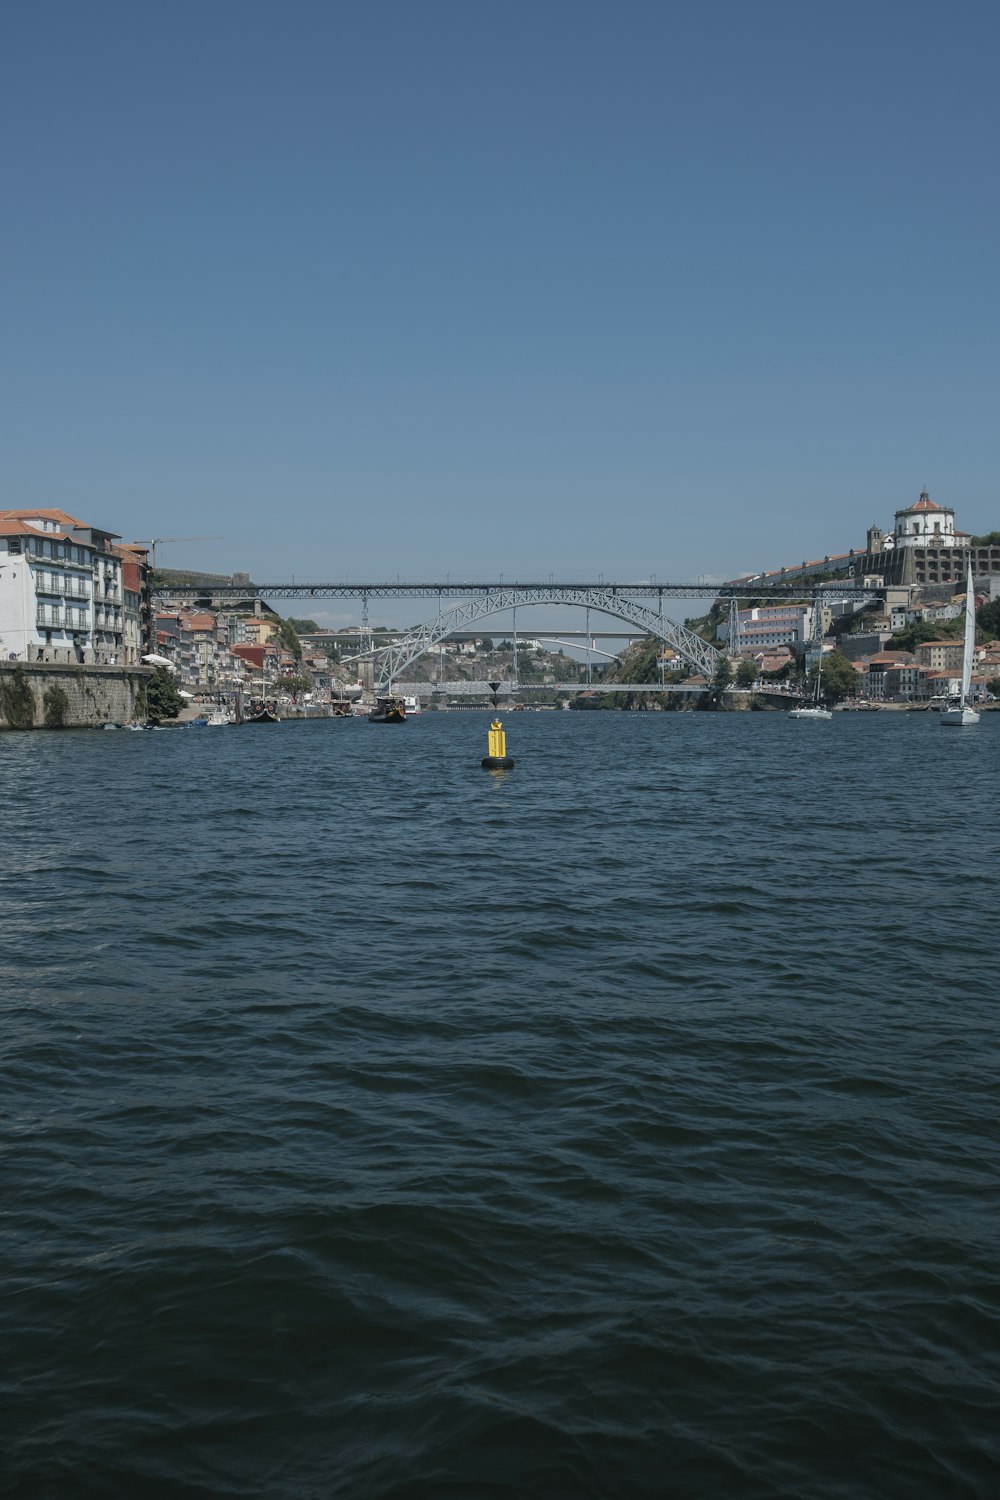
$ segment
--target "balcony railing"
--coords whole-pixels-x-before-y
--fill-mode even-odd
[[[50,607],[41,606],[37,609],[36,622],[38,626],[47,627],[60,627],[63,623],[63,615],[61,610]]]
[[[41,595],[86,600],[90,599],[90,591],[86,585],[72,576],[65,576],[61,574],[39,571],[35,576],[35,590],[37,595]]]

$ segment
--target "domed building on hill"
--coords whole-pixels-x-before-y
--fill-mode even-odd
[[[896,547],[951,547],[968,545],[968,534],[955,531],[954,509],[941,506],[931,500],[926,489],[921,492],[918,501],[908,508],[897,511],[895,516],[894,539]]]
[[[1000,547],[971,547],[971,535],[956,529],[954,508],[937,504],[924,488],[915,504],[896,511],[893,532],[882,534],[877,524],[869,528],[866,553],[855,574],[879,574],[886,584],[915,586],[960,583],[964,581],[970,561],[976,577],[1000,573]]]

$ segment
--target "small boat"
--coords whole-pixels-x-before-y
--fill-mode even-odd
[[[797,719],[826,720],[832,719],[832,712],[821,705],[805,705],[797,707],[789,711],[788,717]]]
[[[789,711],[788,717],[796,719],[819,720],[832,720],[832,712],[821,701],[821,687],[822,655],[817,660],[813,698],[812,703],[798,706]]]
[[[406,715],[404,700],[392,697],[377,697],[375,704],[368,717],[370,722],[397,723],[405,722]]]
[[[404,712],[406,717],[411,717],[418,714],[422,711],[420,701],[418,697],[414,695],[408,695],[403,697],[403,701]]]
[[[946,707],[941,710],[939,721],[942,725],[963,727],[977,725],[980,721],[980,713],[971,706],[970,692],[972,663],[975,641],[975,611],[971,563],[968,572],[965,608],[965,621],[961,688],[959,696],[951,699]]]
[[[211,714],[206,721],[206,727],[227,727],[231,722],[226,710],[220,707]]]
[[[279,717],[275,712],[272,707],[265,705],[259,709],[244,718],[244,724],[263,723],[275,723],[280,722]]]

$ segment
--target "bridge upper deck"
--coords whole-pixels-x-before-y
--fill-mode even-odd
[[[659,583],[654,580],[621,582],[607,581],[583,582],[509,582],[501,578],[497,581],[365,582],[320,582],[234,583],[221,585],[216,581],[173,583],[168,585],[173,596],[209,597],[220,600],[279,598],[305,600],[319,598],[344,599],[417,598],[462,600],[518,594],[521,603],[549,602],[554,591],[568,595],[644,600],[674,598],[746,598],[780,600],[799,600],[805,595],[829,591],[839,599],[874,600],[881,597],[883,591],[854,584],[801,586],[768,584],[762,581],[710,583],[703,580],[692,583]]]

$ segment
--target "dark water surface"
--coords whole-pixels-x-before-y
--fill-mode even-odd
[[[997,962],[1000,949],[1000,716],[948,733],[933,715],[839,715],[828,724],[792,723],[777,715],[523,714],[507,718],[514,773],[484,774],[486,715],[425,715],[401,728],[341,720],[224,731],[2,736],[2,1289],[0,1343],[2,1493],[21,1496],[512,1497],[939,1497],[1000,1495]]]

